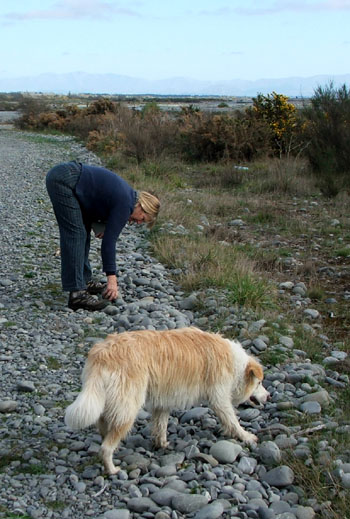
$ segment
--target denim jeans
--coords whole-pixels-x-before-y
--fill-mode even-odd
[[[90,248],[90,228],[85,226],[82,212],[78,200],[75,195],[75,187],[80,177],[81,169],[79,163],[72,161],[73,162],[63,163],[54,167],[47,173],[46,180],[46,187],[53,206],[54,211],[59,228],[60,238],[61,260],[61,273],[62,287],[64,291],[75,291],[84,290],[88,281],[91,279],[91,270],[88,257]]]

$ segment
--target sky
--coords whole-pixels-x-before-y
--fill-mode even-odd
[[[335,75],[350,73],[350,0],[0,0],[0,78],[13,78],[51,73],[83,72],[97,74],[110,73],[152,80],[180,77],[215,81],[239,79],[254,80],[265,78],[309,77],[320,74]]]

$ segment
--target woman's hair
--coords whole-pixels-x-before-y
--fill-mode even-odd
[[[151,218],[147,225],[151,229],[155,223],[157,217],[160,209],[160,201],[156,195],[149,192],[143,191],[139,191],[138,201],[140,204],[143,211]]]

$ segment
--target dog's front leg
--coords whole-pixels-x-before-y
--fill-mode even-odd
[[[233,438],[237,437],[243,441],[249,443],[257,442],[258,440],[257,436],[247,431],[241,427],[231,403],[230,401],[226,403],[212,406],[213,410],[216,414],[220,420],[223,426],[224,434]]]
[[[158,409],[153,409],[152,414],[152,434],[154,438],[154,443],[156,447],[161,448],[166,448],[169,444],[167,440],[167,428],[169,415],[169,411],[157,408]]]

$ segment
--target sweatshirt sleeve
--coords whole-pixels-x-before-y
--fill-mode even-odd
[[[116,272],[116,243],[119,236],[128,221],[130,214],[130,208],[126,206],[125,208],[118,207],[111,212],[108,219],[102,241],[101,250],[102,263],[104,272]]]

